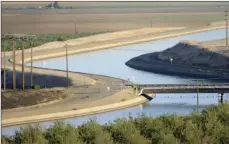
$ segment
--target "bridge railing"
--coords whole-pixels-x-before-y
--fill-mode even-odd
[[[143,87],[141,88],[145,87],[143,88],[150,87],[182,87],[187,86],[185,87],[190,87],[203,86],[201,87],[207,86],[205,87],[210,86],[214,87],[223,86],[229,86],[229,83],[225,83],[221,84],[147,84],[133,85],[126,85],[124,86],[137,87]]]

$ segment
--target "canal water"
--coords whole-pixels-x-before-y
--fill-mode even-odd
[[[167,75],[151,73],[137,70],[130,68],[125,65],[125,62],[132,58],[146,53],[160,51],[164,50],[175,45],[179,42],[184,40],[188,40],[203,41],[220,39],[225,38],[225,32],[224,28],[219,30],[215,30],[187,35],[183,36],[179,36],[174,38],[170,38],[148,42],[137,44],[129,45],[111,49],[103,50],[69,56],[69,70],[79,72],[96,74],[110,76],[125,79],[129,79],[137,83],[142,84],[193,84],[197,82],[191,78],[187,78],[176,76],[167,76]],[[94,115],[73,118],[65,120],[65,122],[70,123],[76,126],[86,122],[90,119],[96,119],[99,123],[103,124],[114,120],[120,118],[131,116],[136,117],[143,113],[150,116],[157,116],[165,114],[174,114],[185,115],[196,110],[196,95],[198,95],[194,93],[192,94],[157,94],[155,99],[151,101],[144,104],[133,107],[120,110],[102,113]],[[65,57],[60,57],[47,60],[38,61],[34,63],[34,66],[39,67],[56,69],[65,70],[66,65]],[[212,105],[217,105],[218,101],[217,94],[199,94],[199,109],[202,110]],[[2,134],[11,135],[14,131],[19,129],[20,126],[13,126],[13,127],[2,128]],[[45,127],[48,127],[54,123],[52,122],[44,122],[40,124]],[[208,80],[203,80],[197,83],[201,84],[208,83],[214,83]],[[229,100],[229,94],[225,94],[224,97],[225,100]]]

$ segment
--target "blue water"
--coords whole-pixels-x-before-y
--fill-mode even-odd
[[[135,82],[143,84],[188,84],[197,83],[191,78],[187,78],[176,76],[169,76],[161,74],[158,74],[141,71],[130,68],[125,65],[125,62],[134,57],[147,53],[152,52],[161,51],[173,46],[179,42],[184,40],[188,40],[203,41],[220,39],[225,38],[225,32],[224,28],[219,30],[215,30],[171,38],[149,42],[138,44],[124,46],[117,48],[104,50],[86,53],[69,56],[69,70],[72,71],[96,74],[105,75],[125,79],[129,78]],[[74,124],[76,126],[83,123],[92,118],[96,119],[99,123],[103,124],[114,120],[118,118],[127,117],[130,115],[135,117],[143,113],[150,116],[157,116],[168,113],[175,113],[181,115],[187,114],[196,110],[196,94],[157,94],[155,99],[151,101],[141,105],[125,109],[109,112],[93,115],[73,118],[65,120],[68,123]],[[65,70],[66,65],[65,61],[65,57],[51,59],[35,62],[33,66],[39,67],[56,69]],[[218,101],[217,94],[199,94],[200,111],[211,105],[217,105]],[[9,135],[15,132],[13,130],[18,130],[20,126],[15,126],[13,127],[3,128],[1,133]],[[54,123],[52,122],[44,122],[40,124],[45,127],[48,127]],[[229,94],[225,94],[224,97],[225,100],[229,100]],[[198,82],[201,83],[212,83],[206,80]]]
[[[132,58],[146,53],[160,51],[164,50],[175,45],[179,42],[183,40],[191,40],[202,41],[220,39],[225,37],[225,30],[221,29],[220,30],[216,30],[187,35],[178,37],[165,39],[149,42],[119,47],[119,48],[110,49],[98,51],[86,53],[69,56],[69,70],[72,71],[88,73],[105,75],[125,79],[129,79],[127,78],[133,79],[134,76],[134,81],[138,83],[151,84],[172,84],[191,83],[195,83],[195,81],[189,79],[152,73],[146,72],[141,71],[130,68],[125,65],[125,62]],[[48,68],[58,69],[65,70],[66,66],[65,57],[60,58],[56,58],[48,60],[39,61],[35,63],[34,62],[34,66]]]

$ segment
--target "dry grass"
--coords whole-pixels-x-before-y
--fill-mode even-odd
[[[67,94],[65,90],[63,89],[41,89],[39,90],[30,90],[20,91],[22,90],[14,91],[9,90],[11,91],[2,92],[2,106],[1,104],[2,109],[8,109],[22,107],[34,105],[50,102],[50,101],[62,99],[67,97]]]

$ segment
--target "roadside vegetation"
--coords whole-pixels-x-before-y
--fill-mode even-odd
[[[56,121],[54,126],[47,129],[43,129],[39,125],[33,126],[29,125],[17,132],[12,137],[2,136],[2,143],[5,144],[71,144],[80,144],[84,143],[91,144],[143,144],[179,144],[183,143],[188,144],[225,144],[229,143],[229,104],[223,104],[219,106],[212,106],[200,113],[194,112],[187,116],[169,115],[164,115],[156,118],[145,116],[143,115],[137,118],[130,117],[123,119],[119,119],[113,122],[103,125],[98,124],[95,120],[91,120],[85,124],[81,125],[76,128],[72,125],[66,124],[62,121]]]
[[[102,33],[103,32],[94,32],[90,33],[83,33],[67,34],[45,34],[37,35],[37,40],[29,41],[25,41],[24,43],[24,47],[25,49],[29,48],[33,46],[34,47],[39,46],[46,43],[56,41],[63,41],[71,39],[82,38],[80,37],[85,37]],[[12,40],[5,40],[5,50],[7,51],[11,51],[12,49]],[[16,44],[16,48],[18,49],[22,47],[22,42],[19,40],[17,40]],[[2,40],[1,46],[3,51],[4,42]]]

